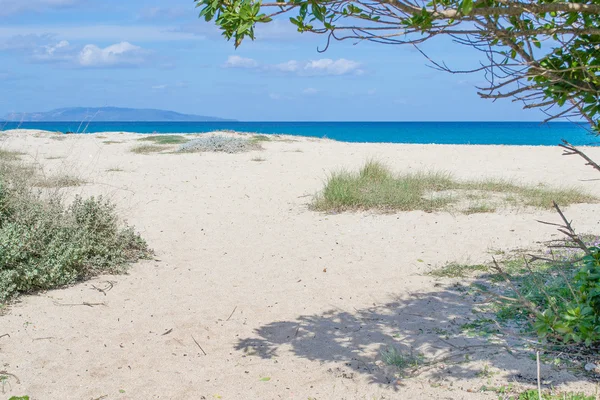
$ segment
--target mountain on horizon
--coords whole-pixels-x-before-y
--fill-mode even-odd
[[[3,119],[4,121],[15,122],[76,122],[81,121],[104,122],[166,122],[173,121],[180,122],[184,121],[195,122],[226,121],[233,121],[231,120],[208,116],[204,116],[189,114],[184,114],[171,111],[152,109],[141,109],[110,107],[72,107],[70,108],[61,108],[45,112],[23,113],[9,113]]]

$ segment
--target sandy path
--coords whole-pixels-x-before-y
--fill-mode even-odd
[[[539,147],[351,144],[303,139],[293,142],[268,142],[261,153],[237,154],[136,155],[128,152],[136,140],[134,135],[113,133],[55,140],[48,134],[11,135],[1,146],[27,151],[50,172],[70,170],[92,182],[75,192],[111,195],[128,221],[136,227],[155,250],[157,260],[139,263],[125,276],[106,276],[68,288],[25,297],[0,318],[0,334],[11,334],[0,339],[0,367],[20,377],[4,384],[5,396],[28,394],[34,399],[371,399],[410,398],[463,399],[498,398],[496,393],[477,391],[482,385],[531,384],[536,374],[527,353],[509,357],[503,349],[470,350],[470,362],[452,366],[443,364],[413,379],[395,379],[393,370],[380,364],[379,349],[392,344],[433,355],[450,348],[439,337],[439,331],[452,331],[472,318],[470,300],[449,289],[452,281],[437,281],[423,273],[448,261],[487,261],[492,249],[515,249],[553,238],[554,229],[534,223],[535,219],[556,220],[550,211],[466,215],[414,212],[385,215],[366,213],[327,215],[309,211],[307,205],[329,171],[342,167],[357,168],[368,158],[377,158],[400,170],[445,170],[461,178],[502,177],[523,182],[572,183],[600,195],[596,173],[578,159],[562,157],[559,148]],[[588,216],[600,210],[600,205],[577,205],[567,209],[578,230],[599,233],[598,220]],[[545,384],[596,390],[579,378],[544,367]],[[91,287],[103,287],[108,279],[115,285],[106,295]],[[481,339],[461,339],[456,345],[488,343]],[[69,306],[84,302],[106,304],[98,306]],[[480,373],[486,364],[492,372],[488,378]],[[600,160],[600,149],[592,149],[589,154]],[[265,162],[250,161],[259,154]],[[103,144],[108,139],[123,143]]]

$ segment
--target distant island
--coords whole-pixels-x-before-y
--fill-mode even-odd
[[[73,107],[69,108],[62,108],[44,112],[22,113],[9,113],[1,120],[12,122],[66,122],[83,121],[106,122],[138,122],[142,121],[161,122],[181,121],[198,122],[223,121],[233,121],[215,117],[187,114],[183,114],[171,111],[152,109],[141,109],[110,107]]]

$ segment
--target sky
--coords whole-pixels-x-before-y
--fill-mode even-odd
[[[226,41],[215,26],[200,19],[192,0],[0,0],[0,113],[48,111],[56,108],[82,106],[96,107],[107,106],[166,109],[186,113],[250,121],[536,121],[545,118],[541,111],[521,109],[520,105],[507,100],[494,102],[478,98],[475,86],[485,83],[481,75],[455,75],[431,69],[422,55],[409,46],[386,45],[362,42],[334,42],[325,53],[319,53],[326,43],[325,36],[298,33],[287,20],[282,19],[257,27],[257,41],[246,41],[236,50],[231,42]],[[424,48],[430,56],[457,69],[478,66],[482,54],[442,38],[427,43]]]

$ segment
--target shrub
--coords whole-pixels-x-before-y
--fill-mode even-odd
[[[45,195],[32,189],[31,180],[15,172],[15,167],[4,165],[0,170],[0,303],[8,300],[16,294],[48,289],[70,284],[82,279],[102,273],[115,273],[124,271],[127,264],[148,257],[151,253],[143,239],[129,227],[122,227],[115,211],[115,206],[101,197],[84,199],[78,196],[69,206],[65,206],[57,191]]]
[[[587,347],[600,342],[600,248],[594,247],[589,249],[590,253],[583,258],[580,266],[572,269],[570,276],[564,276],[563,281],[564,285],[553,292],[542,290],[545,298],[542,302],[545,306],[541,312],[537,314],[536,321],[534,327],[541,338],[568,343],[584,343]]]
[[[499,272],[495,274],[484,274],[480,276],[486,284],[477,287],[497,298],[497,306],[485,310],[494,312],[498,322],[503,323],[515,322],[536,333],[540,339],[552,344],[571,345],[580,343],[589,349],[600,344],[600,248],[590,245],[598,243],[598,238],[583,237],[581,241],[589,254],[585,253],[582,249],[575,251],[571,248],[552,253],[551,257],[538,257],[537,261],[529,262],[524,260],[512,259],[504,262],[502,267],[496,263],[490,266],[489,270]],[[437,276],[447,276],[446,271],[455,271],[452,263],[440,270],[434,271]],[[460,271],[485,271],[481,266],[462,266]],[[564,246],[573,246],[573,242],[566,242]]]
[[[192,140],[179,146],[178,152],[214,152],[237,153],[262,149],[259,143],[255,141],[241,138],[222,136],[208,136]]]

